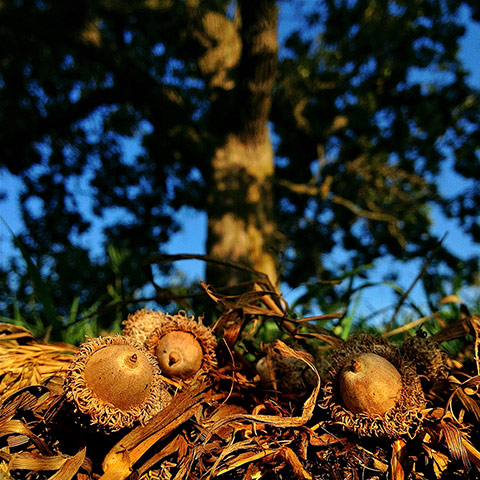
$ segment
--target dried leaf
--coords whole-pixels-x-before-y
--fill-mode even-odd
[[[427,450],[429,455],[432,460],[434,472],[438,479],[442,477],[444,472],[447,467],[450,460],[447,455],[434,449],[428,448]]]
[[[381,461],[374,455],[373,456],[372,454],[371,459],[373,462],[373,468],[375,468],[381,472],[385,473],[388,469],[388,464],[385,463]]]
[[[28,452],[21,452],[12,455],[9,464],[10,470],[32,470],[30,471],[44,470],[48,471],[55,470],[59,470],[62,466],[70,457],[63,455],[47,456],[36,453]]]
[[[246,321],[246,317],[242,310],[228,310],[221,315],[218,320],[216,326],[217,331],[223,331],[223,341],[231,348],[237,341]]]
[[[310,445],[314,446],[318,446],[320,447],[338,443],[345,444],[347,440],[344,438],[340,438],[334,435],[329,433],[325,433],[321,435],[317,435],[315,432],[308,428],[309,435],[309,439]]]
[[[7,323],[0,323],[0,340],[15,340],[24,339],[28,341],[35,341],[33,335],[25,328],[21,326],[16,325]]]
[[[446,443],[450,453],[453,458],[457,460],[461,460],[463,464],[465,471],[469,470],[471,465],[470,464],[468,453],[464,446],[462,433],[457,426],[456,426],[450,421],[445,421],[445,420],[440,423],[440,427],[442,431],[445,436]]]
[[[147,471],[164,458],[176,453],[178,459],[182,459],[186,455],[188,448],[188,443],[182,435],[177,435],[174,439],[167,444],[165,448],[148,459],[137,471],[140,476]]]
[[[476,465],[476,467],[480,469],[480,453],[472,444],[468,439],[464,438],[462,438],[463,447],[464,447],[468,454],[469,459]]]
[[[233,446],[229,446],[223,449],[221,454],[222,458],[217,459],[207,478],[212,478],[212,475],[219,476],[230,471],[232,471],[244,465],[269,456],[277,452],[277,449],[262,448],[260,452],[256,449],[251,449],[244,453],[239,453],[235,455],[231,462],[226,463],[226,465],[216,471],[216,468],[224,456],[237,450],[239,447],[245,445],[239,445],[240,442]]]
[[[280,457],[284,459],[292,469],[294,474],[297,479],[302,480],[312,480],[313,478],[311,474],[305,469],[297,456],[291,448],[287,447],[282,447],[274,454],[274,458],[276,457]]]
[[[81,467],[85,459],[86,447],[77,453],[74,457],[67,458],[63,464],[57,472],[47,480],[71,480]]]
[[[383,338],[387,338],[407,331],[419,326],[436,317],[436,313],[432,315],[429,315],[415,320],[407,323],[395,329],[383,332],[382,335]]]
[[[324,342],[331,346],[335,348],[340,348],[344,345],[345,341],[332,333],[326,330],[322,333],[312,332],[305,332],[297,333],[295,337],[302,338],[314,338]]]
[[[478,421],[480,421],[480,406],[477,399],[473,398],[474,395],[478,395],[478,387],[480,384],[480,376],[478,375],[460,383],[456,378],[451,376],[450,379],[459,384],[454,390],[447,402],[447,406],[452,416],[455,418],[453,410],[453,399],[456,397],[462,404],[466,410],[473,413]]]
[[[464,304],[463,300],[461,300],[458,296],[454,295],[449,295],[444,297],[438,302],[439,307],[446,304],[449,303],[457,303]]]
[[[66,370],[71,362],[72,356],[78,349],[77,347],[61,343],[42,344],[32,340],[32,341],[26,344],[20,344],[15,341],[4,340],[5,338],[0,337],[4,341],[0,341],[0,361],[3,371],[7,373],[0,378],[0,401],[4,400],[9,396],[22,388],[40,384],[52,376],[57,375]]]
[[[440,452],[436,451],[434,451],[432,455],[433,464],[434,472],[437,478],[441,478],[443,474],[443,473],[447,466],[449,461],[448,457],[444,454]]]
[[[42,454],[48,455],[52,455],[51,450],[43,440],[32,432],[24,423],[19,420],[13,419],[1,426],[0,431],[0,436],[13,435],[19,435],[23,437],[26,437],[32,441],[36,446]]]
[[[204,434],[207,442],[218,429],[227,424],[238,420],[242,420],[269,425],[281,428],[296,427],[304,425],[311,417],[316,404],[316,400],[319,392],[320,384],[320,377],[316,369],[311,360],[311,356],[305,352],[298,352],[287,346],[284,342],[277,340],[274,345],[274,349],[283,356],[296,358],[306,363],[310,366],[317,376],[317,384],[310,396],[306,400],[300,417],[285,417],[273,415],[259,415],[237,414],[228,416],[221,419],[208,429]]]
[[[45,387],[38,385],[33,385],[31,386],[25,387],[18,390],[6,398],[1,406],[0,421],[0,426],[12,418],[18,410],[30,410],[35,411],[46,403],[49,398],[49,390]]]
[[[310,322],[325,321],[333,319],[338,319],[342,318],[343,314],[339,313],[335,313],[331,314],[325,314],[316,316],[306,317],[298,319],[294,319],[296,320],[291,319],[291,321],[298,323],[303,323]]]
[[[468,334],[476,335],[477,342],[480,331],[480,321],[477,315],[466,315],[462,314],[459,319],[452,323],[450,323],[440,331],[431,337],[435,342],[440,343],[464,337]]]
[[[201,419],[201,423],[204,428],[207,428],[224,418],[239,414],[247,414],[246,410],[242,407],[237,405],[221,404],[208,419],[204,417]],[[230,422],[216,431],[216,434],[221,438],[228,443],[228,439],[240,431],[244,431],[250,433],[252,432],[252,425],[243,423],[239,421],[235,422]]]
[[[392,455],[390,464],[391,466],[391,480],[404,480],[405,475],[404,470],[402,464],[405,458],[406,454],[406,442],[402,439],[398,439],[393,442],[392,447]]]
[[[198,413],[198,409],[207,396],[204,391],[206,387],[205,385],[196,390],[184,392],[175,397],[175,401],[170,403],[167,407],[151,419],[147,425],[137,427],[120,440],[110,451],[105,458],[103,462],[103,469],[105,473],[100,480],[122,480],[128,477],[132,471],[133,466],[151,446],[165,437],[180,425]]]

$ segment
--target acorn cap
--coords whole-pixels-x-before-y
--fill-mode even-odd
[[[415,336],[407,338],[400,347],[400,351],[405,358],[413,362],[418,374],[424,377],[429,381],[434,382],[448,377],[449,371],[447,364],[447,355],[440,347],[438,343],[429,338],[423,338]]]
[[[123,322],[124,327],[121,335],[133,338],[143,344],[156,328],[161,328],[164,324],[169,322],[169,315],[162,312],[144,309],[140,309],[132,314],[129,314],[127,320]]]
[[[90,424],[101,430],[115,431],[125,427],[131,427],[137,423],[145,424],[150,418],[164,408],[169,401],[170,397],[162,380],[156,359],[139,342],[126,337],[116,336],[92,339],[83,344],[67,371],[64,383],[64,391],[67,399],[76,411],[90,417]]]
[[[336,350],[332,356],[327,380],[324,384],[321,407],[329,410],[333,421],[361,436],[389,437],[394,438],[407,433],[413,434],[421,424],[422,416],[421,412],[425,407],[425,397],[414,365],[402,356],[398,348],[391,344],[387,340],[366,334],[351,336],[342,348]]]
[[[157,357],[162,374],[187,380],[195,376],[196,372],[206,373],[216,366],[215,349],[217,345],[215,337],[210,329],[202,324],[201,317],[197,322],[193,316],[188,317],[184,311],[180,311],[175,315],[166,315],[168,321],[155,329],[145,343],[148,350]]]

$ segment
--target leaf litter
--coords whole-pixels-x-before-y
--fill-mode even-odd
[[[257,283],[251,291],[239,296],[221,295],[208,285],[202,287],[222,313],[214,328],[219,338],[218,367],[202,382],[187,384],[166,379],[173,397],[171,402],[146,424],[111,433],[91,430],[66,408],[62,385],[64,376],[79,347],[58,343],[38,343],[25,328],[7,324],[0,324],[0,479],[51,480],[93,480],[202,479],[223,478],[227,480],[267,478],[290,479],[421,479],[480,478],[480,394],[480,364],[479,360],[480,318],[464,308],[458,319],[445,325],[432,339],[438,343],[461,340],[465,347],[458,355],[447,357],[448,376],[429,381],[422,378],[427,407],[421,413],[421,426],[412,433],[390,438],[359,436],[331,417],[329,411],[320,407],[331,353],[344,347],[344,341],[322,326],[332,315],[301,319],[289,318],[286,302],[271,289]],[[282,337],[268,346],[256,341],[256,334],[267,320],[275,322]],[[268,375],[263,379],[257,366],[262,358]],[[444,301],[459,301],[455,296]],[[396,336],[409,333],[401,330]]]

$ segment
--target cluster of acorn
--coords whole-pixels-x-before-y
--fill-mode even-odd
[[[174,315],[148,310],[141,310],[128,317],[121,335],[91,339],[84,343],[68,369],[64,383],[65,397],[75,413],[100,430],[110,431],[145,423],[173,400],[165,382],[166,377],[189,385],[203,380],[216,364],[216,340],[212,330],[182,311]],[[426,404],[421,378],[433,383],[447,376],[445,357],[438,345],[426,338],[413,337],[397,347],[384,339],[368,334],[352,335],[341,347],[336,347],[330,359],[329,368],[324,376],[320,406],[329,411],[332,422],[360,435],[385,437],[396,437],[406,434],[413,435],[421,424]],[[300,379],[300,368],[306,369],[302,361],[297,361],[302,366],[272,357],[276,375],[281,372],[280,385],[295,385],[294,392],[302,391],[310,384],[304,370]],[[256,366],[264,383],[267,377],[261,362]]]
[[[172,399],[163,378],[167,377],[188,383],[199,382],[216,363],[215,350],[217,344],[215,337],[210,329],[181,310],[176,316],[143,309],[128,317],[121,335],[91,339],[82,345],[67,371],[64,383],[65,398],[77,414],[88,423],[101,430],[114,431],[140,423],[144,424],[154,415],[163,409]]]

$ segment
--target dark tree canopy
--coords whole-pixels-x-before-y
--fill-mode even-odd
[[[480,165],[479,92],[468,85],[468,74],[458,57],[459,43],[464,31],[458,12],[468,1],[323,1],[313,2],[157,0],[28,1],[6,0],[0,4],[0,140],[4,168],[21,178],[25,186],[20,202],[26,231],[22,239],[33,258],[48,272],[59,305],[68,306],[74,293],[86,305],[92,304],[115,275],[105,257],[93,258],[78,237],[91,228],[93,220],[82,215],[81,195],[91,198],[93,215],[100,217],[113,213],[116,221],[104,230],[104,243],[123,253],[121,287],[128,297],[147,282],[140,269],[147,256],[162,251],[163,245],[177,228],[176,213],[184,205],[209,214],[207,253],[248,264],[292,285],[336,277],[344,271],[388,255],[405,260],[426,257],[438,241],[430,231],[432,206],[439,206],[446,215],[460,219],[465,235],[479,243]],[[424,280],[431,293],[440,288],[440,281],[458,275],[470,282],[478,272],[478,259],[459,260],[459,253],[441,247]],[[437,181],[439,171],[450,157],[456,172],[477,185],[449,198],[440,196]],[[334,271],[329,271],[323,257],[338,245],[352,255]],[[28,286],[25,276],[2,290],[5,302],[13,287],[19,298]],[[142,147],[134,159],[125,153],[125,140],[138,138]],[[220,284],[233,274],[208,271],[209,279]],[[295,16],[294,29],[286,36],[283,22]],[[268,128],[276,135],[272,146]],[[472,1],[472,15],[479,15]]]

